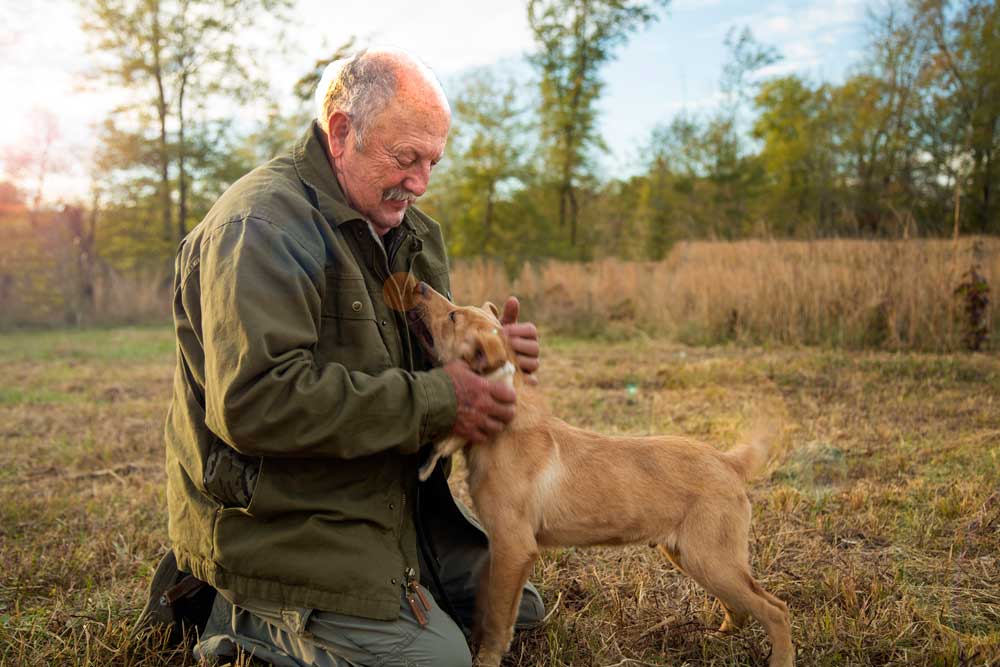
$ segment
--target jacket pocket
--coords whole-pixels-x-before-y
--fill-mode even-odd
[[[392,363],[377,322],[373,302],[362,277],[345,277],[326,275],[326,295],[322,305],[320,330],[316,353],[317,363],[337,363],[345,366],[348,370],[376,374],[390,367]]]
[[[258,488],[263,461],[262,457],[247,456],[233,449],[215,437],[205,461],[203,473],[203,484],[207,492],[225,508],[236,508],[250,510]]]

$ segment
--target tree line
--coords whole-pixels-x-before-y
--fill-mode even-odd
[[[634,174],[622,178],[598,173],[602,144],[593,115],[601,88],[600,69],[631,31],[655,17],[654,6],[609,20],[589,2],[529,3],[529,21],[538,41],[532,82],[486,68],[468,74],[454,90],[455,132],[429,208],[448,226],[455,255],[491,255],[513,266],[533,257],[659,259],[679,239],[874,237],[897,238],[1000,233],[1000,9],[994,1],[910,0],[868,11],[869,35],[863,58],[840,84],[819,81],[797,74],[765,76],[781,55],[755,40],[749,30],[731,30],[726,39],[728,57],[721,76],[721,105],[707,114],[684,113],[655,127],[644,142]]]
[[[608,151],[600,132],[598,105],[604,90],[603,71],[633,35],[656,20],[669,20],[667,0],[528,0],[525,10],[536,45],[527,58],[529,70],[477,69],[446,83],[455,115],[446,160],[437,168],[422,206],[443,223],[453,256],[489,256],[514,266],[538,258],[583,259],[607,256],[659,260],[678,239],[770,237],[784,238],[937,236],[1000,233],[1000,8],[991,0],[897,0],[869,11],[870,36],[861,60],[838,85],[795,74],[767,76],[781,55],[744,29],[728,33],[719,107],[705,114],[684,113],[655,127],[644,141],[638,163],[623,176],[603,173],[601,156]],[[289,113],[276,103],[253,125],[230,111],[268,96],[260,62],[268,55],[253,43],[281,44],[292,0],[79,0],[96,64],[91,79],[123,100],[98,129],[99,143],[90,165],[91,195],[77,216],[90,258],[122,271],[169,264],[177,244],[229,184],[294,141],[306,127],[313,87],[326,63],[364,46],[354,39],[322,57],[291,87],[302,105]],[[43,150],[5,162],[20,187],[0,183],[0,218],[20,206],[38,220],[50,141]],[[231,27],[277,35],[271,40],[242,40]]]

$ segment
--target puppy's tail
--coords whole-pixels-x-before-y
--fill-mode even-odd
[[[780,422],[774,418],[758,419],[751,429],[745,442],[722,454],[724,458],[733,466],[744,481],[749,481],[755,478],[764,470],[781,440],[781,429]]]

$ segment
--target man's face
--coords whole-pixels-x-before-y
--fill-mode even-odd
[[[369,127],[361,150],[357,149],[353,127],[336,150],[331,151],[338,178],[350,204],[368,219],[377,233],[382,235],[400,224],[409,205],[426,191],[432,169],[442,157],[451,119],[446,109],[418,102],[414,103],[402,97],[393,101]],[[331,137],[331,149],[337,141],[338,137]],[[336,134],[331,124],[331,135]]]

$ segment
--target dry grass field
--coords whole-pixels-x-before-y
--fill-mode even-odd
[[[512,278],[499,261],[458,259],[452,272],[457,299],[470,304],[517,294],[529,315],[555,333],[620,340],[643,335],[697,345],[737,344],[793,345],[938,352],[962,351],[969,326],[968,300],[956,294],[973,265],[992,292],[976,319],[986,336],[986,349],[1000,350],[1000,237],[962,237],[958,242],[936,239],[882,240],[831,239],[807,241],[771,240],[677,242],[662,262],[646,262],[603,259],[590,262],[543,261],[524,264]],[[171,285],[168,274],[155,272],[117,272],[98,267],[82,273],[78,261],[64,249],[37,247],[27,236],[0,248],[0,331],[22,325],[128,325],[169,320]],[[81,290],[91,286],[89,306]]]
[[[615,433],[686,433],[728,448],[761,405],[778,406],[787,417],[785,456],[754,488],[753,563],[765,586],[789,603],[800,665],[859,666],[894,665],[943,666],[1000,664],[1000,360],[995,356],[719,347],[695,348],[640,337],[624,341],[545,338],[543,382],[554,411],[576,424]],[[0,659],[1,665],[152,666],[192,664],[189,655],[164,648],[156,638],[130,640],[128,628],[142,603],[148,576],[166,542],[161,433],[172,370],[172,333],[163,327],[0,335]],[[720,636],[713,631],[723,618],[719,607],[688,579],[674,571],[646,546],[624,549],[559,550],[545,554],[533,573],[551,612],[543,628],[519,636],[505,665],[637,667],[641,665],[765,666],[768,645],[755,623],[739,634]]]
[[[457,261],[453,277],[457,298],[470,304],[517,294],[535,320],[566,334],[626,338],[638,333],[697,345],[721,343],[803,345],[895,350],[950,351],[961,349],[968,321],[962,300],[955,293],[974,264],[994,296],[982,312],[982,323],[996,341],[1000,336],[1000,239],[965,237],[957,243],[947,240],[788,240],[698,241],[677,243],[662,262],[631,262],[609,259],[586,263],[553,261],[526,265],[510,280],[499,264],[481,260]]]

